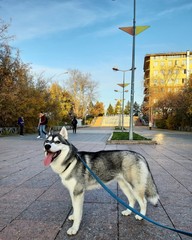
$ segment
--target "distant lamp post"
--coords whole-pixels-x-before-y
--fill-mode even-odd
[[[118,71],[123,72],[123,83],[121,84],[116,84],[123,88],[122,94],[123,92],[122,103],[122,133],[124,130],[124,96],[125,90],[124,90],[127,85],[128,87],[129,83],[125,83],[125,74],[126,72],[131,70],[132,69],[125,70],[121,70],[116,67],[111,68],[115,71]]]
[[[121,104],[121,99],[115,99],[117,103],[116,106],[117,108],[117,112],[119,116],[119,123],[118,126],[120,130],[121,124],[121,110],[120,112]],[[113,90],[116,92],[118,92],[118,90]],[[119,101],[120,105],[118,103]],[[118,104],[118,105],[117,106],[117,104]]]
[[[113,90],[116,92],[123,93],[123,95],[122,99],[118,100],[122,103],[121,106],[121,114],[119,115],[119,119],[121,119],[121,129],[123,133],[124,130],[124,102],[125,98],[124,97],[124,93],[125,92],[128,92],[128,90],[124,90],[124,92],[122,92],[122,91],[117,90]],[[127,83],[126,86],[128,85]],[[119,85],[118,83],[117,85]],[[120,127],[120,124],[119,125]]]

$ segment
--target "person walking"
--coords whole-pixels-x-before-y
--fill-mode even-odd
[[[19,133],[22,137],[24,134],[23,135],[24,125],[24,118],[22,116],[18,118],[19,132]]]
[[[47,121],[46,118],[45,114],[42,112],[40,113],[40,117],[39,128],[40,136],[36,137],[42,139],[46,137],[47,137],[47,133],[45,128],[46,128]]]
[[[76,117],[74,116],[72,120],[72,125],[73,133],[76,133],[77,123],[78,123]]]
[[[151,121],[149,123],[149,130],[151,130],[153,125]]]

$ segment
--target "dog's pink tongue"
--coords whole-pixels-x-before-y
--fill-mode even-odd
[[[54,153],[48,153],[44,160],[44,164],[45,166],[49,166],[52,160],[53,154]]]

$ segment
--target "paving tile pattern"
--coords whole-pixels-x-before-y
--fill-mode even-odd
[[[113,199],[102,189],[95,190],[87,192],[85,196],[84,211],[83,217],[79,232],[74,236],[67,236],[66,231],[72,225],[68,218],[72,210],[68,191],[62,185],[59,178],[50,168],[44,167],[43,162],[43,140],[37,140],[35,135],[27,135],[23,137],[18,136],[4,137],[0,137],[0,240],[66,240],[70,239],[85,240],[126,240],[130,239],[139,240],[143,239],[152,240],[182,240],[191,239],[189,237],[159,228],[146,221],[136,221],[133,215],[126,217],[121,215],[123,207]],[[146,128],[142,127],[137,127],[135,131],[159,142],[159,145],[146,145],[142,144],[134,145],[106,145],[106,141],[110,135],[113,129],[105,128],[96,128],[78,129],[77,134],[73,134],[69,130],[69,137],[71,142],[80,150],[93,151],[113,149],[124,149],[136,151],[144,155],[148,161],[154,178],[159,191],[160,200],[157,208],[149,204],[147,214],[151,218],[168,226],[179,228],[186,231],[192,231],[192,133],[154,130],[150,131]],[[116,183],[112,183],[108,186],[120,197],[126,201],[126,199],[119,188]]]

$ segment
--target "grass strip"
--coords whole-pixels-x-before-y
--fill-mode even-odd
[[[111,140],[129,140],[129,132],[113,132],[113,136],[112,136]],[[133,140],[152,140],[150,139],[146,138],[140,135],[133,132]]]

